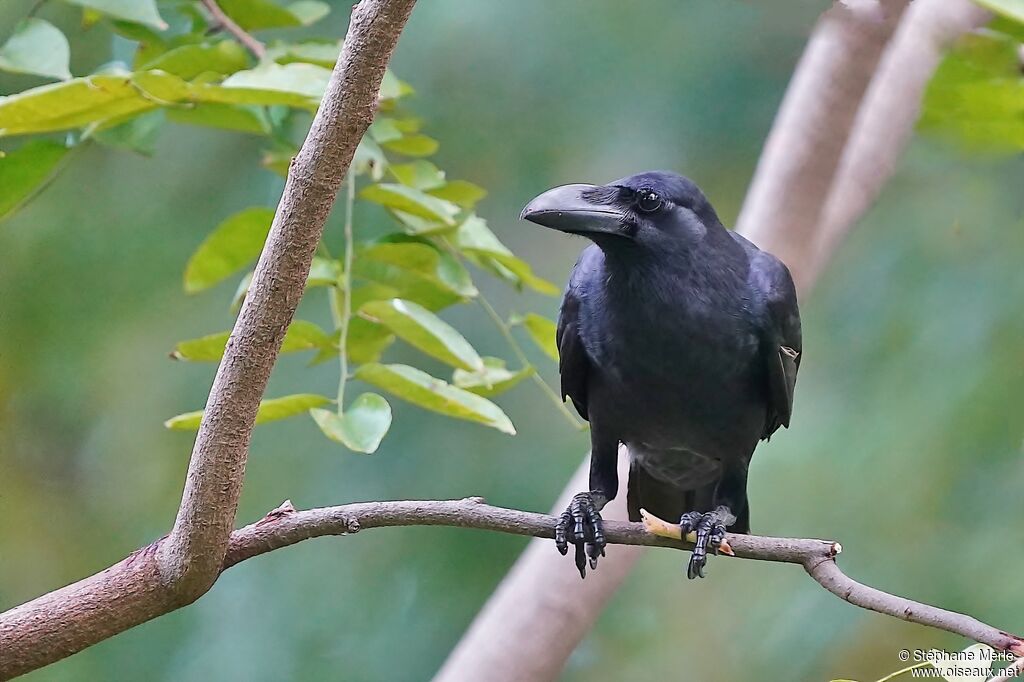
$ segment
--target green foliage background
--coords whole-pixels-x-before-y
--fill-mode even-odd
[[[990,129],[1019,146],[1021,123],[1011,97],[989,129],[975,124],[953,135],[977,110],[949,115],[976,86],[976,72],[951,60],[930,96],[923,130],[942,132],[917,139],[894,180],[804,308],[807,350],[793,427],[762,448],[753,463],[750,492],[757,532],[838,538],[850,573],[884,589],[966,611],[1012,631],[1021,631],[1021,500],[1024,385],[1023,160],[992,147]],[[213,365],[168,360],[177,342],[229,327],[234,282],[193,298],[182,293],[182,269],[201,241],[223,219],[250,206],[274,206],[283,180],[259,167],[266,145],[250,135],[173,125],[154,141],[152,158],[97,145],[81,148],[46,192],[0,227],[0,609],[91,573],[167,530],[177,504],[192,437],[160,426],[166,417],[203,404]],[[795,0],[766,7],[735,1],[591,2],[430,0],[417,7],[392,66],[417,92],[408,105],[441,144],[435,163],[490,190],[476,209],[499,237],[547,280],[563,282],[583,243],[516,221],[520,206],[547,186],[574,181],[605,181],[647,168],[671,168],[695,177],[731,224],[789,75],[822,2]],[[234,567],[202,601],[35,674],[26,679],[415,680],[429,678],[525,543],[518,538],[449,529],[395,529],[309,543]],[[571,661],[565,679],[872,679],[899,667],[898,648],[963,647],[964,641],[847,607],[790,567],[718,559],[705,582],[685,582],[679,555],[650,551]],[[358,456],[323,438],[308,418],[260,426],[255,433],[239,519],[248,522],[289,497],[300,507],[367,499],[484,496],[496,504],[546,510],[587,444],[526,381],[498,399],[520,433],[515,437],[394,402],[395,427],[373,457]],[[37,14],[69,35],[73,75],[90,73],[109,59],[112,36],[104,22],[84,30],[80,8],[51,1]],[[278,364],[267,396],[336,391],[338,369],[289,354]],[[499,311],[555,314],[558,300],[478,275],[475,283]],[[507,347],[480,307],[460,305],[442,314],[482,353]],[[314,29],[295,28],[279,35],[343,36],[348,6],[338,3]],[[0,43],[35,3],[16,0],[0,5]],[[451,372],[407,345],[395,344],[387,360]],[[355,203],[356,232],[392,220],[366,201]],[[328,329],[332,320],[316,290],[299,315]],[[0,74],[0,93],[16,93],[44,82],[33,76]],[[543,349],[523,346],[549,384],[558,378]],[[337,244],[344,216],[339,204],[328,231]],[[118,37],[114,55],[131,60]]]

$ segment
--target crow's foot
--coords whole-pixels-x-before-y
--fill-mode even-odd
[[[710,548],[713,554],[717,554],[725,536],[727,526],[735,522],[736,518],[726,506],[719,506],[713,511],[706,513],[702,513],[694,511],[684,514],[680,520],[680,528],[683,538],[690,532],[695,532],[696,536],[695,546],[690,559],[687,570],[688,578],[704,577],[704,570],[707,560],[707,553]]]
[[[575,546],[575,563],[580,573],[581,578],[585,578],[588,559],[591,569],[596,569],[598,557],[605,555],[605,540],[602,519],[592,494],[586,492],[577,494],[560,517],[555,527],[555,540],[558,551],[563,555],[567,554],[569,542]]]

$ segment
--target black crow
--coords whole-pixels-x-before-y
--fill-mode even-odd
[[[529,202],[521,218],[564,232],[582,235],[594,242],[583,251],[573,271],[561,306],[557,329],[561,391],[591,425],[590,490],[577,495],[556,526],[556,544],[563,555],[569,541],[576,546],[576,565],[584,577],[587,558],[594,569],[605,545],[600,509],[618,493],[616,464],[618,444],[627,446],[631,463],[627,499],[630,520],[639,521],[641,507],[665,519],[678,519],[684,535],[695,530],[697,542],[688,566],[688,577],[703,576],[707,550],[716,551],[726,531],[749,533],[749,511],[746,494],[748,465],[756,445],[790,422],[794,388],[802,350],[800,320],[793,280],[785,264],[738,234],[725,229],[704,194],[691,180],[670,172],[645,172],[601,186],[575,184],[553,188]]]

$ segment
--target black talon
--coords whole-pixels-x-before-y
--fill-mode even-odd
[[[570,523],[573,521],[568,509],[560,516],[555,528],[555,541],[557,549],[563,556],[567,554],[567,543],[566,532]]]
[[[690,532],[696,532],[695,545],[687,569],[687,575],[690,580],[698,577],[703,578],[709,549],[713,554],[718,554],[720,545],[726,535],[726,526],[735,522],[736,518],[727,507],[720,506],[713,511],[703,514],[696,512],[689,512],[683,515],[680,520],[680,527],[684,536]]]
[[[575,546],[574,557],[575,564],[580,573],[581,578],[585,578],[588,562],[591,569],[596,569],[598,558],[605,555],[605,538],[603,530],[603,522],[592,494],[588,492],[576,494],[568,507],[561,515],[555,527],[555,541],[557,549],[562,555],[566,555],[570,543]]]

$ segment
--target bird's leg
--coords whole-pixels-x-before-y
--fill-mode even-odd
[[[739,461],[726,468],[712,495],[713,510],[707,513],[691,512],[684,514],[680,520],[681,531],[684,535],[691,531],[696,533],[695,546],[688,565],[687,574],[689,578],[703,577],[709,548],[716,555],[725,536],[727,528],[736,524],[738,532],[749,532],[746,491],[747,471],[747,461]],[[743,517],[737,525],[737,515]]]
[[[598,556],[605,556],[605,540],[602,520],[600,511],[608,500],[602,491],[593,491],[576,494],[567,508],[561,515],[555,527],[555,540],[558,551],[563,555],[567,554],[569,542],[575,546],[575,563],[580,573],[581,578],[585,578],[588,559],[591,569],[596,569]]]
[[[688,578],[704,577],[704,566],[706,565],[708,548],[717,555],[719,547],[724,539],[727,527],[736,521],[736,517],[726,505],[720,505],[712,511],[705,513],[694,511],[683,514],[680,520],[680,528],[683,536],[693,531],[696,535],[695,545],[688,566],[687,572]]]

